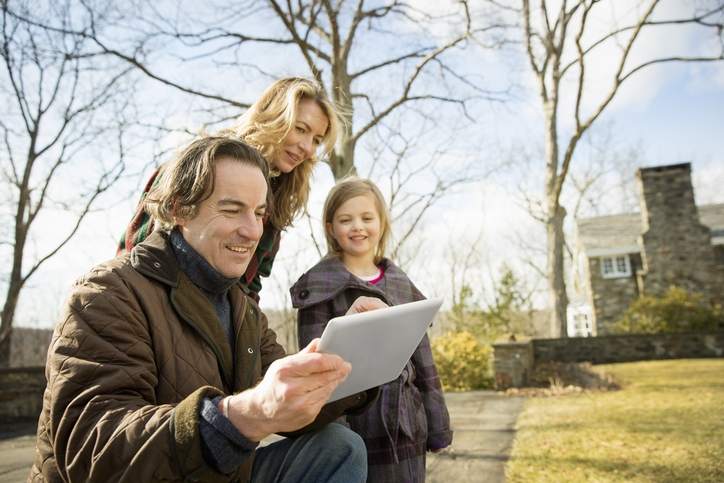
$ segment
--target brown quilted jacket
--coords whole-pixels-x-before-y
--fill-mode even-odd
[[[76,283],[50,345],[46,367],[47,386],[38,427],[35,461],[28,481],[128,482],[175,481],[248,481],[253,458],[246,460],[234,475],[222,475],[207,465],[202,456],[199,429],[200,408],[203,398],[242,391],[256,384],[272,362],[286,355],[257,305],[236,286],[231,288],[230,297],[236,334],[235,361],[227,338],[210,303],[178,267],[165,235],[157,231],[129,253],[97,267]],[[327,405],[318,419],[332,420],[343,412]]]

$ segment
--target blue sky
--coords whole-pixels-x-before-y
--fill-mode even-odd
[[[640,166],[691,162],[697,201],[707,203],[724,201],[724,63],[705,65],[683,64],[660,66],[633,78],[624,85],[619,97],[601,119],[601,125],[609,123],[617,146],[641,146]],[[410,276],[427,295],[449,296],[449,254],[451,242],[461,246],[477,238],[481,262],[470,274],[472,285],[487,287],[503,261],[525,271],[515,239],[523,236],[543,247],[539,228],[518,204],[515,191],[522,180],[531,196],[540,196],[542,183],[537,166],[521,180],[519,172],[503,170],[488,178],[469,185],[462,192],[445,200],[429,213],[418,231],[421,244],[417,260],[409,268]],[[107,211],[90,216],[78,237],[30,281],[22,297],[17,321],[20,325],[51,326],[57,319],[59,307],[73,280],[94,265],[114,255],[116,240],[129,218],[135,202],[134,198],[118,202]],[[543,146],[540,104],[535,94],[533,79],[524,68],[511,74],[511,62],[494,55],[483,59],[470,59],[470,63],[479,62],[479,70],[499,82],[511,76],[522,86],[515,100],[505,105],[481,105],[476,113],[479,122],[470,126],[461,140],[475,150],[466,158],[478,163],[496,163],[518,144],[535,151]],[[317,254],[309,248],[307,225],[302,222],[286,233],[273,275],[262,294],[262,307],[285,306],[285,287],[316,261]],[[316,172],[309,211],[318,218],[323,200],[333,181],[326,166],[320,165]],[[193,123],[186,114],[180,113],[165,121],[176,124]],[[53,233],[53,223],[63,224],[59,219],[46,219],[46,233]],[[679,44],[688,46],[693,40],[683,32]],[[156,87],[147,83],[147,93],[155,97]],[[654,38],[649,48],[655,50],[659,46]],[[677,42],[677,38],[667,38],[666,42]],[[628,167],[632,173],[639,165]],[[178,142],[170,138],[168,144]]]
[[[712,85],[704,88],[692,87],[687,76],[680,76],[669,82],[659,91],[658,95],[643,108],[632,108],[614,117],[623,136],[632,140],[641,139],[646,143],[650,158],[649,163],[686,161],[707,163],[718,160],[724,163],[721,155],[724,151],[724,89]]]

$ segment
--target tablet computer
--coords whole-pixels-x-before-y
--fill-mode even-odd
[[[421,341],[442,303],[442,299],[428,299],[356,314],[346,315],[334,318],[329,321],[322,335],[318,348],[319,352],[337,354],[352,365],[352,369],[347,379],[338,386],[330,397],[329,402],[390,382],[397,378]]]

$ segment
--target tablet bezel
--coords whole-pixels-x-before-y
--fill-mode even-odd
[[[318,346],[318,352],[335,353],[352,364],[352,372],[333,392],[328,402],[332,402],[347,396],[390,382],[398,377],[422,340],[427,330],[442,304],[442,298],[433,298],[398,305],[370,311],[336,317],[330,320],[325,328]]]

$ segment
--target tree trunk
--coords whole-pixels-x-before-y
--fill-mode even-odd
[[[0,367],[9,367],[9,350],[10,338],[12,331],[12,326],[19,298],[20,292],[23,286],[21,274],[22,267],[21,262],[23,251],[16,248],[14,255],[14,261],[4,303],[0,317]],[[23,236],[23,242],[25,237]]]
[[[566,211],[560,204],[559,191],[559,177],[565,177],[566,173],[559,173],[558,160],[559,156],[557,126],[558,86],[558,78],[554,76],[553,87],[550,93],[550,97],[544,104],[544,114],[546,145],[546,182],[545,187],[547,210],[546,226],[547,256],[546,270],[549,291],[551,315],[551,328],[558,333],[558,337],[567,337],[567,326],[566,317],[568,301],[566,291],[564,257],[565,235],[563,229]]]
[[[566,212],[564,207],[558,205],[550,210],[555,210],[554,215],[550,217],[546,226],[547,246],[547,271],[549,286],[551,314],[551,324],[553,328],[557,329],[560,337],[567,337],[567,310],[568,300],[566,290],[564,256],[564,233],[563,228]]]
[[[10,340],[14,318],[20,293],[24,284],[22,266],[24,251],[29,225],[25,223],[26,214],[29,204],[29,192],[27,188],[29,181],[29,173],[35,158],[29,155],[20,192],[18,204],[16,208],[14,238],[13,261],[5,299],[0,317],[0,367],[8,367],[10,360]],[[30,149],[35,147],[33,141]]]
[[[0,367],[8,367],[10,362],[10,340],[12,332],[12,324],[21,287],[18,283],[11,283],[7,293],[7,297],[4,304],[1,317],[0,328]]]
[[[331,157],[331,168],[335,181],[338,181],[348,176],[356,175],[357,173],[354,163],[354,146],[349,146],[350,142],[343,135],[340,141],[341,146],[338,145],[335,151]]]
[[[341,114],[342,125],[335,150],[330,159],[330,165],[335,181],[339,181],[345,177],[358,174],[354,162],[354,155],[356,142],[353,132],[353,106],[351,92],[351,81],[348,74],[345,71],[345,65],[338,61],[333,65],[333,73],[334,77],[332,89],[334,102],[338,107]]]

